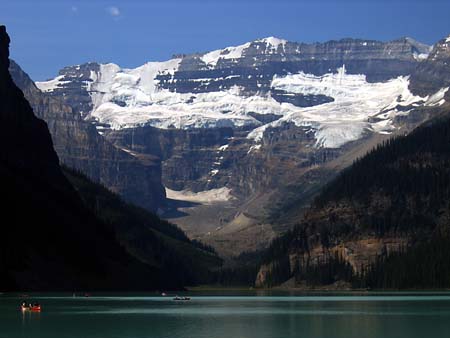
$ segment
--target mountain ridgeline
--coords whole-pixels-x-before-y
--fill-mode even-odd
[[[46,123],[35,116],[22,91],[14,84],[9,72],[9,39],[4,26],[0,26],[0,138],[4,146],[0,158],[0,177],[4,201],[1,205],[2,221],[2,235],[0,241],[0,290],[136,290],[179,289],[188,284],[193,284],[208,277],[210,269],[221,263],[213,253],[192,242],[179,229],[145,210],[127,204],[114,194],[80,174],[71,170],[61,168]],[[57,103],[51,102],[61,114],[71,112]],[[44,98],[41,103],[44,107],[50,103]]]

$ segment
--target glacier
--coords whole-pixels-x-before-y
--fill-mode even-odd
[[[431,97],[414,96],[409,90],[409,77],[402,76],[383,82],[368,82],[364,74],[346,74],[345,65],[333,72],[320,76],[301,72],[282,76],[274,75],[271,82],[271,90],[281,91],[287,95],[323,95],[333,98],[333,101],[309,107],[299,107],[289,103],[276,101],[270,92],[248,95],[242,87],[235,86],[225,90],[196,93],[181,93],[160,88],[158,76],[169,75],[170,81],[178,81],[173,75],[178,71],[182,59],[175,58],[164,62],[150,62],[133,69],[122,68],[114,63],[101,64],[98,71],[92,71],[86,84],[86,89],[91,97],[93,108],[85,117],[95,120],[101,125],[98,132],[102,133],[105,125],[112,129],[130,128],[145,125],[164,129],[175,128],[182,129],[228,127],[234,128],[245,127],[253,130],[246,136],[257,144],[262,141],[265,130],[269,127],[279,127],[285,122],[308,128],[315,133],[316,147],[337,148],[348,142],[359,139],[367,131],[382,133],[390,133],[395,130],[394,120],[396,116],[408,114],[409,109],[397,109],[401,107],[414,107],[421,104],[442,105],[446,87]],[[250,43],[202,54],[201,58],[207,67],[214,67],[220,59],[236,60],[242,57]],[[35,83],[42,91],[51,92],[67,83],[61,75],[51,80]],[[275,53],[284,48],[287,41],[272,37],[256,41],[265,43],[267,50]],[[278,120],[265,124],[255,118],[255,114],[262,115],[268,114],[280,116]],[[225,78],[192,79],[194,81],[213,81]]]

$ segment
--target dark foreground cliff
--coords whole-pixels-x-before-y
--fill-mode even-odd
[[[12,81],[9,71],[9,39],[4,26],[0,26],[0,140],[3,147],[0,157],[0,182],[3,198],[0,209],[2,215],[0,245],[0,290],[136,290],[177,289],[190,282],[195,284],[195,279],[212,265],[220,263],[213,255],[194,245],[177,228],[159,220],[156,216],[148,216],[144,210],[127,205],[114,195],[83,177],[77,177],[76,173],[66,172],[72,182],[67,179],[60,166],[46,123],[36,117],[23,94]],[[192,264],[189,274],[180,265],[194,261],[200,265]],[[118,228],[125,221],[132,227]],[[119,206],[110,210],[107,205]],[[78,182],[76,190],[71,184]],[[102,205],[102,212],[95,209]]]

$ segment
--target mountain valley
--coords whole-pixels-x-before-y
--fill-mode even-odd
[[[320,188],[340,171],[377,144],[392,136],[405,134],[432,116],[433,108],[442,105],[448,85],[442,83],[427,91],[416,89],[415,81],[425,70],[432,48],[409,38],[386,42],[352,39],[311,44],[296,43],[271,37],[211,52],[177,56],[166,62],[151,62],[134,69],[123,69],[116,65],[91,63],[66,67],[52,80],[36,83],[39,93],[31,82],[12,65],[13,78],[39,112],[39,96],[56,102],[70,112],[70,118],[60,118],[50,113],[43,117],[52,127],[56,149],[63,162],[84,172],[90,177],[122,195],[127,200],[159,213],[180,226],[191,236],[213,246],[224,256],[235,256],[242,252],[265,248],[273,237],[293,227],[289,222],[280,226],[274,221],[278,210],[287,204],[300,202],[305,209]],[[77,144],[63,136],[67,119],[77,120],[80,136],[75,136]],[[188,197],[192,195],[211,195],[206,203]]]

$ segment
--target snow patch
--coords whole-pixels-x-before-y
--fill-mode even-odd
[[[166,194],[167,198],[177,200],[193,202],[204,204],[211,204],[219,202],[224,202],[228,201],[232,199],[231,191],[229,188],[225,187],[203,191],[198,192],[194,192],[187,190],[178,191],[172,190],[166,187]]]
[[[429,55],[428,53],[413,53],[414,60],[415,59],[419,61],[427,59]]]
[[[249,149],[247,153],[248,154],[252,152],[253,151],[261,150],[259,149],[263,146],[260,144],[254,144],[256,145],[252,145]]]
[[[230,60],[242,58],[245,54],[245,50],[251,46],[253,42],[247,42],[247,43],[237,46],[228,47],[224,49],[215,50],[204,54],[201,59],[204,63],[211,67],[215,67],[220,59],[226,59]],[[269,37],[254,41],[255,43],[261,42],[266,44],[266,52],[273,53],[277,52],[280,46],[284,47],[288,41],[274,37]]]
[[[106,102],[115,102],[120,101],[131,107],[146,105],[152,103],[152,94],[157,91],[157,83],[156,76],[160,74],[168,74],[173,75],[178,68],[181,59],[173,59],[165,62],[149,62],[135,69],[121,69],[117,64],[102,64],[98,73],[91,72],[91,80],[93,81],[90,87],[92,100],[93,100],[94,111]]]
[[[35,82],[36,85],[41,91],[46,92],[51,92],[55,90],[56,88],[60,87],[64,84],[71,82],[69,81],[62,81],[62,79],[66,76],[62,75],[60,75],[55,78],[49,81]]]
[[[283,102],[282,106],[290,106],[288,113],[278,120],[255,129],[247,137],[259,142],[262,138],[263,134],[268,126],[275,127],[287,122],[291,122],[298,126],[310,127],[315,132],[316,146],[330,148],[338,148],[346,143],[360,138],[366,129],[376,130],[377,132],[390,133],[394,128],[391,121],[398,112],[394,109],[401,104],[405,106],[425,100],[420,97],[412,95],[408,90],[409,77],[400,77],[379,83],[370,83],[366,81],[365,75],[353,75],[347,74],[344,65],[338,72],[317,76],[303,73],[293,74],[281,77],[275,76],[271,84],[273,88],[296,94],[311,95],[324,95],[333,97],[335,101],[311,107],[294,107]],[[390,111],[388,115],[378,116],[382,111]],[[372,117],[376,117],[375,122],[369,122]],[[390,120],[380,124],[380,119]]]
[[[439,106],[445,103],[445,101],[444,97],[450,87],[446,87],[448,88],[441,88],[439,91],[432,95],[426,100],[425,105],[430,106]]]
[[[208,65],[213,67],[217,65],[219,59],[238,59],[242,57],[244,50],[248,48],[251,43],[249,42],[242,45],[232,47],[228,47],[224,49],[215,50],[205,54],[201,58],[201,60]]]
[[[226,144],[221,146],[217,149],[220,151],[225,151],[229,146],[229,144]]]
[[[266,44],[266,49],[270,49],[274,52],[276,52],[281,44],[282,47],[284,51],[285,46],[288,41],[283,39],[280,39],[272,36],[259,40],[254,41],[257,42],[262,42]]]

